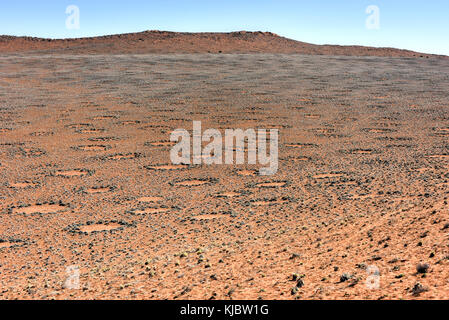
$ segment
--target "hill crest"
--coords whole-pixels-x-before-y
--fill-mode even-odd
[[[82,38],[56,39],[30,37],[0,36],[0,53],[45,53],[68,54],[138,54],[153,53],[158,54],[181,53],[273,53],[296,54],[323,55],[366,56],[402,57],[428,58],[432,57],[449,58],[445,56],[420,53],[414,51],[391,48],[379,48],[360,46],[318,45],[289,39],[270,32],[262,32],[238,31],[226,33],[213,33],[209,32],[195,33],[150,30],[142,32],[119,34]]]

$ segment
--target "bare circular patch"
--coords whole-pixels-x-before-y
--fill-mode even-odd
[[[98,232],[116,230],[122,227],[120,226],[122,225],[115,223],[112,223],[108,224],[96,224],[81,226],[79,227],[80,231],[80,232],[87,233]]]
[[[354,154],[372,154],[373,152],[373,150],[371,149],[353,149],[349,151],[349,153]]]
[[[68,226],[63,230],[76,234],[82,234],[86,235],[91,234],[103,232],[108,232],[121,231],[126,227],[135,226],[123,221],[118,221],[112,220],[110,221],[96,221],[98,222],[89,221],[84,224],[76,224]]]
[[[229,191],[227,192],[223,192],[216,195],[216,197],[221,198],[233,198],[241,196],[245,193],[241,192]]]
[[[162,165],[151,165],[143,166],[148,170],[163,171],[184,170],[189,168],[189,166],[184,164],[179,164],[175,165],[169,164],[166,164]]]
[[[255,184],[255,187],[262,188],[278,188],[283,187],[287,185],[287,182],[285,181],[275,181],[271,182],[264,182]]]
[[[11,207],[9,210],[10,213],[15,214],[33,215],[36,214],[53,214],[65,212],[70,210],[70,206],[62,203],[63,202],[55,203],[46,203],[30,205]]]
[[[153,196],[145,196],[137,199],[137,201],[142,202],[151,202],[151,203],[163,201],[164,199],[163,197]]]
[[[225,216],[217,214],[201,214],[203,215],[199,215],[191,217],[191,220],[202,221],[207,221],[217,219],[224,218]]]
[[[11,188],[18,189],[24,189],[37,187],[39,184],[34,182],[28,181],[25,181],[21,182],[9,183],[9,187]]]
[[[78,150],[83,151],[105,151],[112,148],[110,147],[112,146],[104,145],[80,145],[82,146],[77,146],[72,148]]]
[[[259,171],[256,169],[252,170],[238,170],[236,171],[237,175],[244,176],[257,176],[259,175]]]
[[[449,136],[449,128],[433,128],[434,132],[435,137],[436,136],[439,136],[444,137]]]
[[[432,168],[424,167],[420,168],[419,168],[412,170],[412,171],[420,173],[425,173],[425,172],[433,170]]]
[[[304,117],[308,119],[317,119],[321,118],[321,115],[317,114],[305,114]]]
[[[97,187],[86,188],[82,190],[82,191],[87,194],[97,194],[110,192],[115,189],[113,188],[115,187],[108,186],[99,186]]]
[[[314,179],[326,179],[337,178],[343,176],[343,174],[341,173],[324,173],[322,174],[318,174],[313,176]]]

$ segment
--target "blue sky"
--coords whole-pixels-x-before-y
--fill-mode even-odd
[[[157,29],[161,30],[195,32],[225,32],[241,30],[256,31],[269,31],[297,40],[319,44],[349,44],[394,47],[449,55],[449,0],[443,0],[316,0],[160,0],[128,0],[124,1],[106,0],[2,0],[0,4],[0,34],[32,36],[54,38],[79,37],[132,32]],[[380,12],[380,30],[368,30],[364,24],[368,16],[365,11],[369,5],[378,5]],[[80,30],[67,30],[65,22],[68,16],[65,12],[68,5],[77,5],[80,10]]]

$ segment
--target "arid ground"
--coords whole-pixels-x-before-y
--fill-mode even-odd
[[[2,53],[0,60],[0,299],[398,299],[433,299],[449,297],[449,222],[448,209],[449,179],[449,64],[447,59],[283,54],[145,54],[104,55],[16,53]],[[255,165],[172,166],[170,162],[170,133],[177,128],[192,129],[192,120],[201,120],[204,128],[279,128],[279,170],[275,176],[260,176]],[[80,290],[65,288],[66,267],[79,266]]]

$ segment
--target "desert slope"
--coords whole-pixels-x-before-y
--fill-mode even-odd
[[[155,53],[159,54],[170,53],[276,53],[322,55],[399,57],[416,57],[427,58],[432,57],[447,58],[447,56],[439,56],[391,48],[379,48],[356,46],[316,45],[285,38],[270,32],[251,32],[243,31],[227,33],[184,33],[160,31],[147,31],[143,32],[86,38],[68,39],[49,39],[26,37],[0,36],[0,53],[18,53],[29,52],[52,53],[89,54],[102,54],[106,53],[117,54],[132,54]]]
[[[449,299],[449,143],[449,63],[441,59],[370,58],[280,54],[72,55],[13,54],[0,57],[0,299],[433,299]],[[273,176],[260,176],[259,165],[172,165],[170,135],[177,127],[192,130],[192,121],[202,121],[202,129],[279,129],[279,171]],[[79,269],[79,290],[66,286],[69,270]]]

